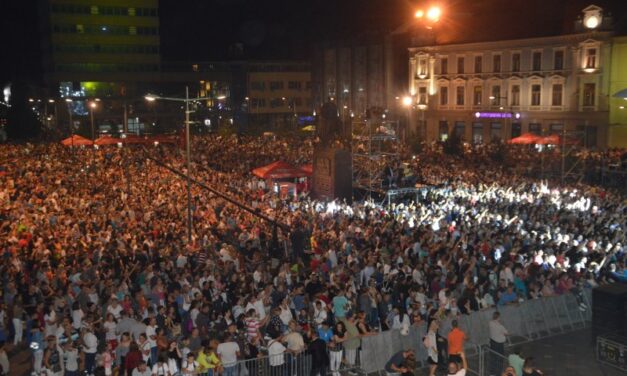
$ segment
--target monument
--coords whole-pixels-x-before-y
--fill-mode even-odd
[[[314,198],[325,200],[341,199],[352,202],[352,162],[350,150],[350,132],[339,119],[337,107],[334,103],[329,101],[322,106],[320,113],[320,117],[316,131],[320,142],[315,146],[313,160],[313,178],[312,193]]]

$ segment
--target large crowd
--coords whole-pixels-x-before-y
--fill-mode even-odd
[[[0,146],[0,269],[2,285],[0,308],[0,370],[9,375],[11,354],[28,347],[32,354],[32,370],[50,375],[106,374],[131,375],[258,375],[257,363],[242,365],[240,361],[269,356],[267,365],[272,375],[291,376],[290,362],[307,352],[313,359],[312,375],[354,368],[361,338],[394,328],[405,332],[411,325],[426,325],[436,334],[438,319],[560,294],[575,294],[582,310],[589,309],[581,298],[581,289],[625,279],[625,234],[627,207],[622,195],[585,185],[560,186],[511,174],[481,158],[457,159],[430,149],[403,162],[403,169],[418,182],[434,186],[413,200],[382,207],[373,202],[318,202],[305,195],[285,201],[276,195],[269,184],[251,176],[250,169],[281,158],[297,165],[310,162],[314,147],[310,140],[210,136],[193,139],[192,175],[256,211],[245,210],[196,185],[192,186],[193,241],[187,242],[186,182],[148,157],[185,172],[185,159],[179,150],[169,146],[142,148],[67,148],[56,144]],[[280,224],[259,218],[256,210]],[[408,369],[400,363],[391,368]]]

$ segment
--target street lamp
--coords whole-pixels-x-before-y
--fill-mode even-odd
[[[89,103],[90,110],[91,126],[91,137],[94,142],[95,140],[95,135],[94,116],[94,110],[96,109],[97,105],[95,101],[93,101]]]
[[[191,193],[191,163],[190,128],[190,122],[189,115],[191,112],[189,108],[189,103],[197,101],[208,100],[212,98],[206,97],[189,98],[189,87],[186,85],[185,92],[185,98],[167,97],[159,96],[152,94],[148,94],[144,97],[147,101],[152,102],[157,100],[161,100],[181,102],[185,102],[185,116],[186,150],[186,165],[187,171],[186,175],[187,189],[187,236],[188,244],[191,245],[192,241],[192,226]],[[217,99],[225,99],[225,95],[217,96]]]

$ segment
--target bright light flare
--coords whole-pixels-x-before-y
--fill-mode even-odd
[[[156,96],[148,94],[144,97],[146,101],[152,102],[156,100],[157,98]]]
[[[429,20],[433,22],[438,22],[440,18],[442,13],[441,9],[437,6],[433,6],[428,10],[426,15]]]
[[[418,18],[422,18],[424,15],[424,11],[422,10],[417,10],[415,14],[415,17]]]
[[[412,103],[412,98],[409,96],[404,96],[402,100],[402,104],[405,106],[410,106]]]

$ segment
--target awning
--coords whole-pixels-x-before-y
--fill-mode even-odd
[[[310,176],[312,174],[307,172],[300,168],[291,165],[285,162],[277,161],[265,166],[257,168],[252,171],[253,175],[265,179],[273,179],[294,178]]]
[[[508,141],[508,143],[513,144],[521,144],[528,145],[537,143],[537,141],[542,138],[541,137],[532,133],[525,133],[520,136],[512,139]]]
[[[72,136],[61,141],[62,144],[66,146],[86,146],[93,145],[93,141],[79,135],[72,135]]]

